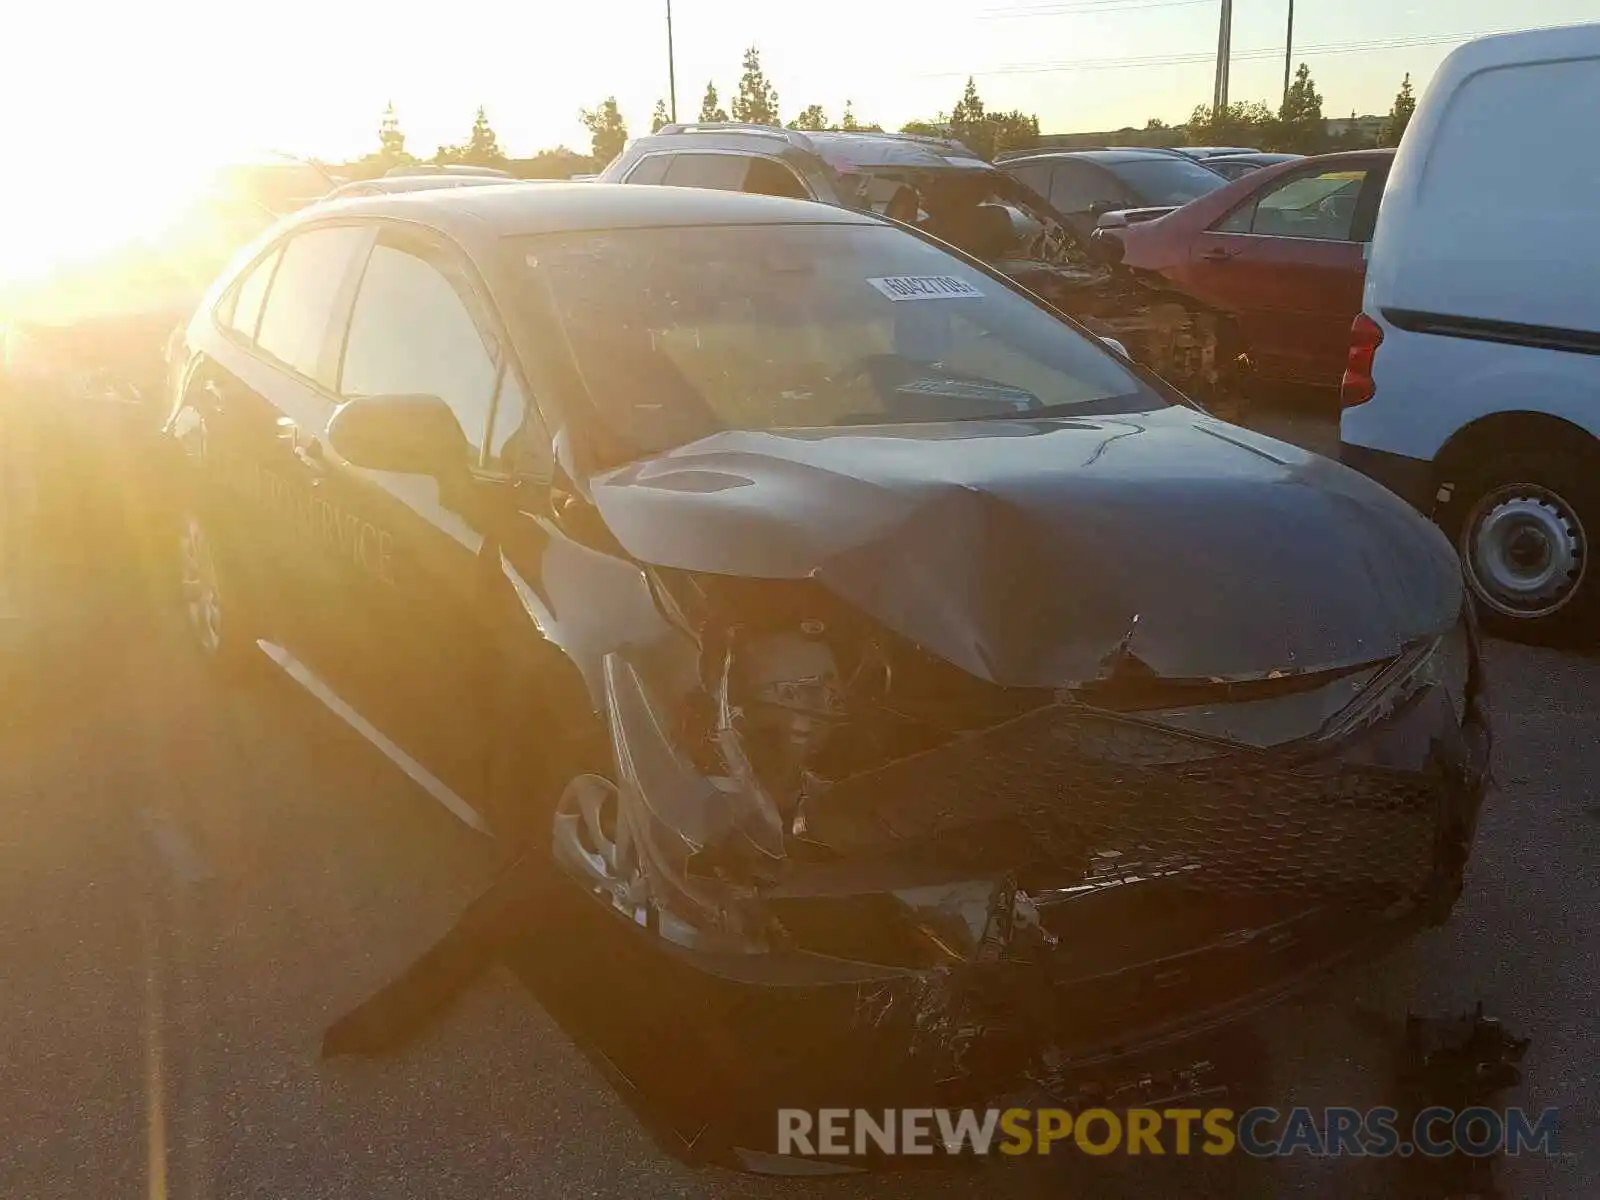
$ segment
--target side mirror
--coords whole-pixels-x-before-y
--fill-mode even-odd
[[[328,442],[336,453],[355,466],[376,470],[428,475],[443,478],[464,473],[472,464],[472,451],[453,411],[440,398],[430,395],[382,395],[351,399],[336,409],[328,428]]]
[[[1088,238],[1088,249],[1090,256],[1094,261],[1110,266],[1116,266],[1123,261],[1126,251],[1126,245],[1118,235],[1109,232],[1104,228],[1097,228]]]
[[[1123,343],[1118,339],[1107,336],[1103,336],[1099,339],[1110,349],[1120,356],[1131,361],[1131,356]]]

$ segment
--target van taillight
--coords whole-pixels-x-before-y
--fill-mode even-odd
[[[1346,368],[1342,378],[1340,393],[1342,407],[1352,407],[1369,401],[1375,393],[1373,369],[1376,352],[1383,340],[1383,329],[1367,314],[1361,313],[1355,319],[1352,325]]]

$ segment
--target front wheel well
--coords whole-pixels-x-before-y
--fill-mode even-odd
[[[1440,487],[1452,486],[1482,471],[1496,459],[1531,454],[1558,456],[1600,456],[1600,442],[1589,431],[1565,419],[1538,412],[1510,411],[1488,415],[1458,430],[1435,456],[1435,480]]]

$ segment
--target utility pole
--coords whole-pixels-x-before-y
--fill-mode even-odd
[[[1229,83],[1229,66],[1231,55],[1231,36],[1232,0],[1221,0],[1221,10],[1213,107],[1214,119],[1224,113],[1228,105]]]
[[[1286,106],[1291,83],[1293,46],[1294,14],[1294,0],[1288,0],[1288,12],[1284,69],[1283,102]]]
[[[673,44],[672,8],[671,0],[666,0],[666,20],[669,75],[669,110],[670,118],[673,123],[677,122],[675,74],[675,62]]]

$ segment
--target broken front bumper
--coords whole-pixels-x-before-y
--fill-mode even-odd
[[[726,782],[707,779],[675,744],[671,705],[653,700],[645,675],[615,655],[607,664],[607,693],[619,763],[619,818],[636,874],[599,894],[675,956],[722,980],[759,989],[804,990],[845,1019],[867,1053],[882,1053],[932,1086],[992,1088],[1026,1075],[1056,1078],[1178,1045],[1276,1003],[1339,967],[1376,958],[1424,925],[1442,923],[1458,898],[1484,792],[1490,741],[1477,664],[1459,711],[1437,687],[1415,693],[1334,746],[1297,754],[1252,750],[1063,702],[835,784],[810,799],[793,824],[786,858],[761,852],[770,842]]]

